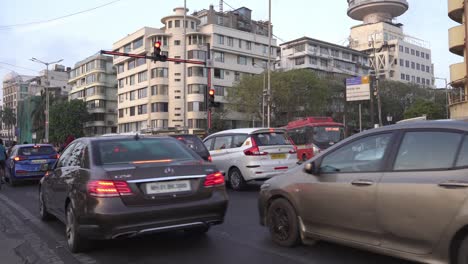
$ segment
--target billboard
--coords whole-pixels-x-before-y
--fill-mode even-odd
[[[364,77],[359,77],[347,78],[346,81],[346,101],[353,101],[370,100],[370,80],[369,76],[362,76]]]

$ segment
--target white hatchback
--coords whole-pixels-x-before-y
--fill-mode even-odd
[[[248,181],[257,180],[264,180],[285,172],[296,166],[298,161],[295,149],[288,138],[284,129],[272,128],[245,128],[241,129],[234,129],[222,131],[211,135],[204,139],[204,143],[210,153],[213,162],[219,170],[224,171],[230,186],[235,190],[239,190],[243,189]]]

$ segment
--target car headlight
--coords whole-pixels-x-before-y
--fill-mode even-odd
[[[314,144],[313,143],[312,147],[314,155],[316,155],[320,152],[320,148]]]

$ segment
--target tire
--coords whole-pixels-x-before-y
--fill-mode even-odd
[[[303,162],[307,161],[307,155],[305,154],[302,155],[302,160]]]
[[[461,243],[457,253],[457,264],[468,264],[468,237],[467,235]]]
[[[190,236],[201,236],[205,234],[209,231],[210,227],[211,226],[201,226],[203,227],[198,227],[184,230],[185,233]]]
[[[72,253],[79,253],[84,251],[89,248],[89,241],[81,236],[79,233],[79,226],[77,222],[73,207],[70,202],[66,209],[66,235],[67,243],[68,247]]]
[[[297,216],[293,207],[287,200],[281,198],[273,201],[273,202],[268,209],[267,214],[267,225],[269,229],[272,240],[277,244],[281,246],[288,247],[293,247],[301,244],[301,240],[299,232],[299,228]]]
[[[247,184],[242,174],[238,168],[232,168],[229,172],[229,182],[232,189],[238,191],[244,190],[246,188]]]
[[[41,220],[44,221],[49,221],[53,219],[53,216],[49,213],[45,204],[43,195],[42,190],[42,188],[40,188],[39,191],[39,215]]]

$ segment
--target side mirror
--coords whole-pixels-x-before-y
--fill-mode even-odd
[[[305,172],[309,174],[316,175],[316,176],[319,175],[319,169],[315,161],[312,161],[312,162],[305,164],[304,169]]]

